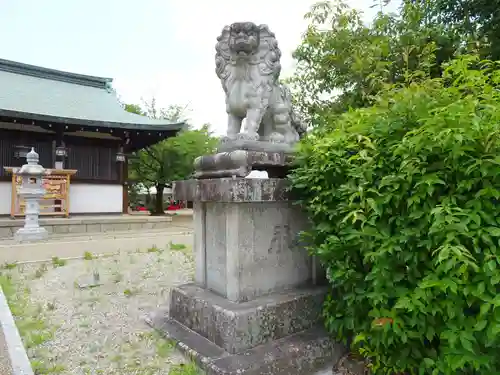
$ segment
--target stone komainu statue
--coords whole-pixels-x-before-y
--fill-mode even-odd
[[[220,79],[226,95],[226,110],[228,114],[228,125],[227,134],[228,138],[238,138],[248,140],[257,140],[291,144],[296,143],[305,132],[304,126],[292,108],[291,93],[285,85],[279,83],[281,52],[274,34],[270,31],[267,25],[259,25],[249,22],[243,22],[224,27],[221,34],[217,39],[215,60],[217,75]],[[243,119],[245,119],[243,133],[241,129]]]

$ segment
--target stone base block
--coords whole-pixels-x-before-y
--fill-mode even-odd
[[[48,233],[46,229],[42,227],[30,228],[26,228],[24,227],[17,230],[15,234],[14,239],[19,242],[32,242],[46,240],[48,237]]]
[[[212,292],[199,287],[193,284],[188,284],[172,289],[169,317],[177,321],[188,328],[208,339],[229,353],[237,353],[308,329],[316,325],[320,319],[322,304],[327,290],[318,287],[312,288],[296,289],[288,292],[276,293],[246,302],[240,303],[232,302]]]
[[[319,323],[319,315],[325,290],[317,289],[304,289],[274,294],[244,303],[234,303],[190,283],[173,290],[169,312],[164,309],[148,318],[146,322],[177,344],[178,348],[196,361],[208,375],[304,375],[323,374],[325,368],[331,368],[346,352],[344,346],[331,340]]]
[[[174,199],[194,201],[194,224],[195,280],[196,284],[213,291],[233,302],[244,302],[266,295],[306,285],[323,283],[325,274],[315,259],[308,254],[304,240],[300,235],[301,231],[308,230],[309,226],[307,216],[298,206],[287,200],[287,179],[265,179],[226,178],[216,179],[176,181],[174,185]]]

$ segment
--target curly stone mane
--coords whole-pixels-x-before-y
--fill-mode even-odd
[[[253,75],[247,71],[248,77],[250,81],[263,80],[270,84],[277,83],[281,70],[280,60],[282,56],[274,33],[270,31],[267,25],[258,25],[259,43],[257,48],[245,56],[245,63],[251,66],[257,66],[260,75]],[[217,39],[215,60],[216,64],[216,74],[224,83],[224,89],[227,90],[227,86],[231,84],[232,78],[238,57],[239,58],[238,54],[231,50],[230,46],[231,30],[231,26],[225,26],[221,34]],[[264,82],[253,82],[258,84]]]

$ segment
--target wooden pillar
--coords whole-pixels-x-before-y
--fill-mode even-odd
[[[66,155],[58,155],[58,149],[62,148],[65,149],[64,134],[64,128],[61,124],[55,128],[56,133],[56,137],[53,159],[54,161],[53,168],[58,169],[65,169],[65,161]],[[63,212],[61,207],[62,201],[56,198],[54,201],[55,206],[54,209],[55,212]],[[65,203],[66,205],[68,200],[67,199]]]
[[[122,143],[120,147],[120,152],[124,154],[124,161],[120,163],[120,180],[122,184],[123,188],[122,187],[123,192],[122,203],[122,214],[129,214],[129,205],[128,182],[129,178],[128,173],[128,162],[129,164],[128,155],[131,149],[131,143],[130,134],[128,131],[124,131],[122,137]]]
[[[122,173],[123,197],[123,212],[124,214],[128,214],[129,209],[129,205],[128,184],[128,159],[129,158],[125,157],[125,161],[122,164],[122,169],[121,167]]]
[[[122,144],[120,147],[118,152],[125,156],[123,161],[118,162],[118,166],[119,178],[120,182],[122,185],[123,196],[122,197],[122,214],[128,214],[129,210],[128,182],[128,158],[125,152],[128,148]]]

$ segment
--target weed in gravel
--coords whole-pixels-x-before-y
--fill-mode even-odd
[[[155,245],[154,245],[146,250],[148,251],[146,252],[150,253],[155,252],[159,252],[161,251],[160,248],[159,248]]]
[[[44,310],[42,305],[32,306],[29,302],[29,288],[24,287],[18,282],[14,283],[12,279],[4,276],[0,276],[0,284],[8,302],[12,313],[15,318],[16,324],[25,347],[32,350],[36,354],[42,355],[41,350],[37,351],[44,343],[53,339],[56,328],[47,326],[44,317]],[[41,359],[36,359],[33,366],[35,374],[58,374],[65,370],[63,366],[51,362],[46,363]]]
[[[32,331],[40,331],[44,329],[45,327],[45,323],[43,320],[39,319],[22,319],[16,324],[18,328],[21,333]]]
[[[171,242],[169,242],[169,249],[172,250],[182,250],[186,249],[186,245],[182,244],[175,243]]]
[[[191,268],[186,266],[181,254],[163,251],[166,247],[161,245],[161,250],[154,254],[148,254],[147,247],[143,247],[142,253],[132,253],[131,257],[137,265],[129,266],[129,252],[123,252],[99,264],[103,272],[102,277],[114,275],[117,283],[110,282],[95,290],[90,289],[72,290],[71,285],[80,274],[91,274],[96,265],[94,261],[77,260],[68,262],[74,270],[69,271],[68,267],[54,270],[49,262],[40,273],[39,277],[48,272],[40,281],[33,281],[32,276],[40,265],[32,264],[26,268],[26,275],[21,275],[19,267],[12,271],[1,271],[6,275],[12,275],[16,289],[22,289],[24,284],[16,285],[20,281],[27,281],[34,289],[28,301],[39,301],[43,309],[41,318],[31,324],[33,330],[44,329],[44,324],[49,322],[44,316],[50,316],[51,320],[65,316],[66,307],[73,312],[74,324],[64,324],[64,329],[56,331],[54,338],[40,347],[34,347],[29,350],[30,359],[53,363],[48,359],[54,356],[54,348],[80,337],[79,348],[69,350],[55,361],[66,366],[65,375],[76,371],[83,375],[86,368],[88,373],[94,375],[99,372],[107,374],[151,375],[166,374],[173,363],[178,363],[180,355],[169,342],[158,339],[155,333],[139,332],[148,330],[141,326],[135,327],[133,322],[137,319],[128,312],[121,309],[122,305],[132,306],[136,304],[140,307],[156,303],[146,293],[156,281],[143,282],[141,278],[147,271],[151,273],[151,277],[165,277],[178,270],[184,279],[186,272],[190,272]],[[117,315],[126,319],[135,318],[126,322],[131,329],[117,330],[107,326],[105,321],[101,321],[101,314],[107,314],[112,317]],[[93,340],[88,338],[95,332],[114,340],[105,340],[107,344],[93,347]],[[59,285],[68,295],[56,291],[38,296],[38,292],[45,291],[44,285]],[[175,367],[173,374],[191,375],[189,365]],[[157,295],[161,290],[170,291],[171,281],[158,283]],[[90,308],[88,298],[97,300],[98,296],[91,296],[98,291],[100,301]],[[49,311],[48,303],[55,299],[56,306],[54,313]],[[50,336],[37,335],[32,338],[35,343],[43,340]],[[50,354],[38,355],[42,347],[51,349]],[[132,342],[128,344],[124,341],[127,335]],[[107,352],[107,359],[98,359]],[[157,264],[156,259],[161,259],[163,263]],[[36,310],[36,304],[31,304],[32,309]],[[80,363],[83,357],[88,361]],[[67,284],[70,290],[62,287]],[[38,374],[45,374],[43,369]]]
[[[128,297],[130,297],[139,293],[139,289],[133,288],[128,288],[124,290],[123,294]]]
[[[36,271],[35,270],[34,277],[32,278],[39,279],[48,271],[48,267],[47,267],[46,263],[42,263]]]
[[[90,260],[94,259],[94,255],[90,252],[86,251],[85,253],[84,251],[83,259],[86,260]]]
[[[50,312],[51,311],[55,310],[56,306],[56,302],[54,299],[52,302],[48,302],[47,304],[47,308]]]
[[[188,261],[192,261],[194,260],[193,256],[192,249],[183,244],[170,242],[168,246],[171,251],[176,251],[180,252],[186,257]]]
[[[198,368],[195,363],[191,362],[190,363],[184,364],[173,365],[169,371],[169,375],[201,375],[202,373]]]
[[[136,334],[138,335],[139,340],[153,340],[151,339],[155,338],[155,332],[140,332]]]
[[[45,361],[41,360],[34,360],[30,362],[33,369],[34,375],[46,375],[59,374],[63,373],[66,369],[64,366],[56,364],[46,364]]]
[[[6,262],[5,264],[4,262],[3,269],[10,270],[16,268],[18,264],[17,263],[17,262],[10,263]]]
[[[35,331],[25,332],[24,335],[24,340],[23,340],[26,348],[29,349],[37,347],[43,344],[48,341],[52,340],[54,336],[54,332],[53,332],[49,330],[43,330],[39,331]]]
[[[52,257],[52,263],[54,267],[55,268],[65,266],[67,263],[67,261],[58,257]]]
[[[162,358],[166,358],[170,356],[175,348],[175,344],[172,342],[168,340],[164,339],[157,339],[156,344],[156,352],[158,356]]]

